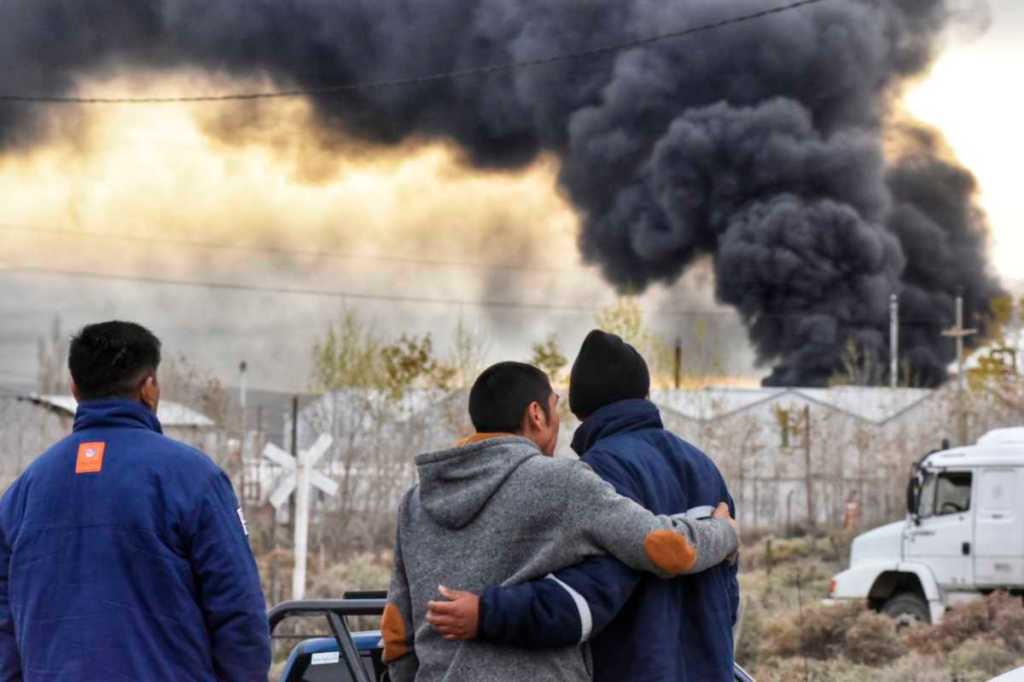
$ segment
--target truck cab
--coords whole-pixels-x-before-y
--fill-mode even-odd
[[[992,590],[1024,591],[1024,428],[994,430],[981,438],[975,446],[953,448],[931,453],[913,466],[907,488],[907,514],[904,520],[875,529],[853,539],[849,569],[834,576],[830,590],[832,599],[865,599],[871,608],[905,621],[938,622],[949,607],[959,602],[974,599]]]

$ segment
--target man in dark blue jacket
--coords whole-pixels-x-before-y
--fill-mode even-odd
[[[69,358],[73,391],[79,403],[72,434],[41,455],[11,486],[0,501],[0,682],[140,682],[266,682],[270,660],[270,642],[264,600],[239,505],[227,476],[202,452],[164,437],[157,417],[160,341],[141,326],[119,321],[86,326],[71,342]]]
[[[735,562],[722,564],[698,574],[665,581],[630,569],[613,558],[601,556],[559,571],[545,579],[518,585],[487,588],[481,596],[445,590],[450,602],[432,602],[428,620],[443,634],[452,638],[475,637],[495,643],[535,648],[590,642],[596,682],[725,682],[733,679],[733,628],[738,610],[739,592]],[[735,516],[735,507],[719,470],[704,453],[664,429],[657,407],[648,401],[649,374],[642,356],[618,337],[595,330],[587,337],[573,366],[570,383],[570,408],[582,421],[571,446],[593,469],[619,492],[658,514],[688,513],[696,518],[709,516],[723,499]]]

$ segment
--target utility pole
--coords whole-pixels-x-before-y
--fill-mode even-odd
[[[967,445],[967,425],[965,399],[966,378],[964,370],[964,355],[963,350],[964,338],[977,333],[977,329],[963,327],[963,297],[961,293],[956,296],[955,311],[956,326],[943,331],[941,335],[955,338],[958,372],[957,398],[958,410],[958,438],[960,445]]]
[[[894,389],[898,387],[899,355],[899,302],[898,295],[894,293],[890,297],[890,387]]]

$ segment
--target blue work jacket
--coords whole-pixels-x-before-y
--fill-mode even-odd
[[[147,407],[136,401],[116,399],[84,402],[78,406],[72,434],[45,452],[13,483],[0,500],[0,682],[266,682],[270,659],[270,644],[264,599],[238,502],[226,475],[204,453],[163,436],[159,421]]]

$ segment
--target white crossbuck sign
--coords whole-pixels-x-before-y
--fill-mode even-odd
[[[297,452],[296,459],[273,444],[268,444],[263,451],[264,456],[283,467],[285,472],[278,485],[271,495],[269,501],[276,510],[286,503],[294,490],[296,494],[294,533],[295,565],[293,573],[293,599],[302,599],[304,595],[306,572],[311,489],[315,487],[331,497],[336,494],[338,487],[336,482],[322,473],[315,471],[313,467],[329,449],[333,439],[327,435],[321,435],[310,449]]]
[[[283,468],[284,472],[269,498],[270,504],[276,509],[281,508],[296,489],[298,481],[298,462],[296,458],[272,443],[267,443],[262,455]],[[299,453],[299,458],[308,462],[309,469],[310,485],[320,490],[329,496],[334,496],[337,492],[338,484],[327,476],[313,469],[316,464],[329,449],[332,443],[332,438],[328,435],[321,435],[311,448]]]

